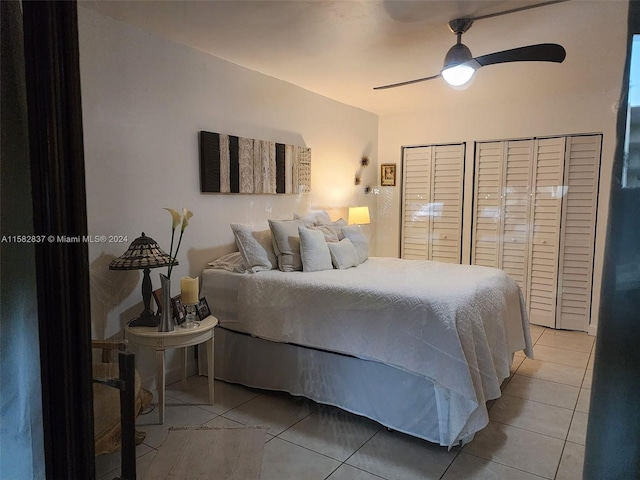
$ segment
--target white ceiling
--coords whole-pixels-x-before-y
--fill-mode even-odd
[[[550,42],[562,44],[568,52],[564,64],[528,63],[495,65],[481,69],[465,92],[454,91],[440,79],[383,91],[374,91],[372,87],[437,74],[447,51],[455,42],[455,36],[447,28],[448,20],[466,16],[479,16],[542,2],[543,0],[512,1],[496,0],[465,1],[411,0],[288,1],[274,0],[243,1],[239,0],[217,1],[81,1],[81,5],[158,35],[350,105],[381,115],[443,107],[456,95],[463,97],[466,92],[508,100],[508,95],[523,91],[543,95],[547,89],[575,88],[575,77],[596,83],[599,76],[606,75],[606,58],[598,59],[596,69],[591,57],[607,40],[593,30],[593,23],[607,16],[606,1],[575,0],[477,21],[462,39],[475,56],[525,45]]]

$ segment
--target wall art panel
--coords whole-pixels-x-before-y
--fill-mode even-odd
[[[200,158],[201,192],[206,193],[280,194],[310,193],[311,171],[311,152],[310,148],[216,133],[200,131]]]

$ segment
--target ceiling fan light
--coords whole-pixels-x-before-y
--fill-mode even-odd
[[[461,43],[457,43],[449,49],[445,57],[443,65],[443,70],[469,61],[473,58],[469,48],[465,45]]]
[[[446,68],[442,70],[441,74],[444,79],[449,85],[454,86],[461,86],[465,84],[470,81],[473,76],[475,72],[475,68],[468,64],[461,64]]]

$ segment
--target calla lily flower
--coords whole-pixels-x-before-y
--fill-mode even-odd
[[[168,208],[163,208],[166,210],[170,212],[172,216],[172,230],[175,230],[180,223],[181,221],[181,214],[176,211],[172,209]]]
[[[183,208],[182,225],[181,231],[185,230],[189,223],[189,219],[193,216],[193,212],[185,208]]]
[[[168,268],[167,277],[170,278],[173,266],[179,250],[183,233],[189,223],[189,219],[193,216],[193,212],[185,208],[182,209],[182,215],[175,210],[168,208],[163,208],[172,214],[172,232],[171,243],[169,252],[170,262]],[[176,228],[182,221],[182,225],[178,242],[175,252],[173,252],[174,238]]]

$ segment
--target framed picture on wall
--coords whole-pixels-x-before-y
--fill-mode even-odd
[[[396,164],[381,164],[381,186],[396,186]]]

